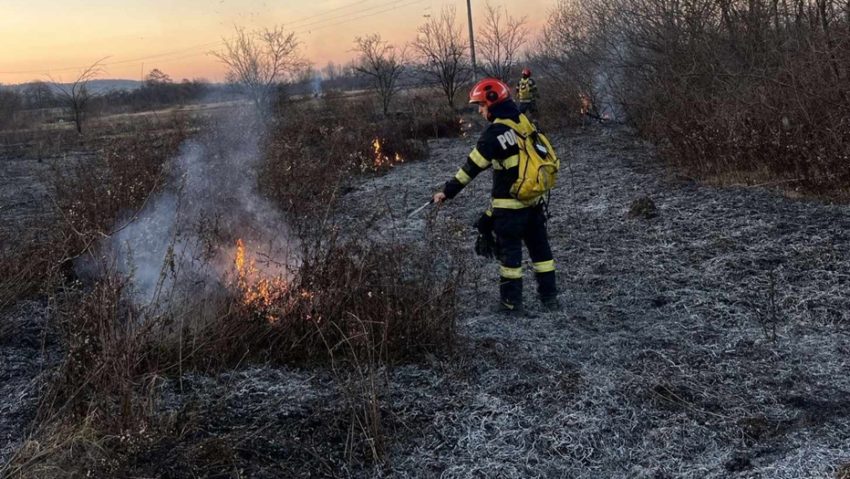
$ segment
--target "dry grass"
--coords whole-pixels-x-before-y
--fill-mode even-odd
[[[135,449],[155,435],[179,435],[154,409],[160,377],[181,377],[189,370],[217,370],[255,361],[331,365],[352,413],[347,425],[349,457],[381,462],[386,440],[378,398],[383,394],[379,371],[384,364],[418,359],[427,354],[449,351],[454,343],[456,295],[462,269],[449,263],[434,263],[435,250],[393,242],[369,243],[368,222],[355,229],[329,221],[345,175],[377,175],[393,166],[376,158],[372,140],[379,139],[386,157],[404,156],[406,162],[423,156],[423,150],[406,123],[361,124],[337,134],[357,110],[332,113],[333,122],[309,121],[309,111],[300,122],[290,116],[279,131],[268,136],[261,188],[292,217],[302,221],[298,268],[269,303],[246,302],[237,282],[223,282],[194,295],[181,282],[170,283],[163,296],[188,299],[178,308],[141,307],[134,303],[127,276],[116,273],[114,258],[101,257],[99,244],[124,226],[113,222],[127,211],[141,211],[164,184],[165,159],[175,152],[183,136],[153,131],[111,144],[87,164],[77,164],[55,174],[54,199],[62,220],[51,248],[50,264],[66,264],[85,255],[89,270],[99,273],[94,281],[65,283],[61,293],[50,292],[56,305],[58,334],[66,355],[42,400],[35,432],[13,460],[8,471],[12,477],[60,477],[64,474],[117,475]],[[204,230],[206,220],[184,227],[199,228],[202,240],[218,241],[230,234]],[[214,454],[199,454],[194,460],[200,463],[222,459]]]
[[[54,212],[59,221],[54,225],[32,224],[13,229],[4,229],[1,237],[3,246],[0,256],[0,308],[5,308],[22,296],[43,290],[42,286],[49,284],[47,291],[56,286],[54,281],[73,274],[72,260],[86,253],[100,240],[113,232],[115,219],[121,213],[141,208],[162,183],[164,164],[186,136],[186,126],[180,118],[163,131],[160,124],[143,123],[134,125],[119,136],[81,140],[76,145],[86,153],[77,153],[62,161],[54,163],[51,177],[47,178],[50,202],[41,208]],[[51,137],[50,133],[41,131],[39,138]]]

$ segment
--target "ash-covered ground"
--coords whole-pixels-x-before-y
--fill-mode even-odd
[[[497,299],[497,264],[476,258],[463,297],[459,343],[453,355],[389,368],[381,406],[388,463],[379,469],[345,460],[351,414],[336,376],[328,370],[252,366],[215,376],[191,374],[164,382],[160,433],[133,448],[124,471],[127,477],[430,477],[829,478],[850,461],[850,207],[789,199],[776,192],[746,188],[714,188],[671,178],[657,162],[651,148],[623,127],[577,129],[555,136],[557,148],[569,163],[552,198],[550,232],[564,304],[563,312],[545,313],[537,306],[531,271],[526,276],[526,302],[533,315],[517,319],[491,313]],[[470,138],[431,141],[428,161],[400,165],[384,176],[361,181],[343,197],[345,221],[358,221],[380,207],[392,212],[379,233],[411,241],[427,241],[426,216],[455,234],[439,234],[439,240],[457,242],[473,257],[473,221],[486,207],[490,173],[485,173],[451,203],[408,220],[405,213],[425,202],[440,183],[454,174],[475,142]],[[33,395],[19,396],[27,381],[19,374],[12,384],[4,361],[2,390],[25,411]],[[4,441],[17,441],[23,432],[20,412],[1,408]],[[629,214],[633,201],[648,196],[656,206]],[[12,346],[0,343],[5,361]]]
[[[850,457],[850,208],[789,199],[776,192],[748,188],[720,189],[670,179],[654,157],[652,149],[621,127],[569,131],[556,144],[570,163],[552,200],[549,228],[565,306],[562,313],[537,312],[537,317],[512,320],[487,312],[497,300],[496,265],[482,261],[468,292],[461,322],[463,353],[441,368],[404,367],[394,371],[390,405],[417,417],[414,435],[394,445],[392,470],[400,477],[753,477],[776,478],[831,477]],[[430,162],[406,166],[363,187],[351,200],[379,197],[389,202],[406,197],[397,208],[411,208],[460,166],[472,141],[433,141]],[[469,226],[485,206],[490,177],[484,177],[436,214]],[[653,212],[639,209],[629,215],[633,201],[649,196],[657,209]],[[531,272],[526,275],[526,305],[536,305]],[[402,221],[398,228],[415,238],[421,225]],[[464,240],[472,256],[473,231]]]

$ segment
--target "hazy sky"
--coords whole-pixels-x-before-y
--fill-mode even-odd
[[[416,27],[424,21],[427,14],[437,15],[445,5],[455,5],[460,21],[466,19],[466,0],[456,0],[248,0],[0,0],[0,83],[17,83],[50,77],[63,82],[74,78],[81,68],[107,56],[102,78],[140,79],[143,73],[157,67],[176,80],[184,78],[203,78],[214,81],[223,80],[223,67],[206,53],[219,48],[222,37],[231,35],[235,25],[253,28],[283,24],[287,30],[295,31],[302,43],[302,53],[320,68],[330,61],[345,62],[352,58],[353,38],[379,32],[384,39],[399,44],[415,38]],[[555,0],[491,0],[492,5],[504,5],[512,16],[527,16],[529,25],[539,26]],[[474,19],[484,10],[485,0],[472,0]]]

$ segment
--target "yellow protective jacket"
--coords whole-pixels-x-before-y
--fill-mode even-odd
[[[538,97],[537,87],[535,81],[531,78],[521,78],[517,84],[516,91],[518,100],[523,103],[535,101]]]
[[[475,147],[455,176],[445,183],[443,191],[449,199],[453,198],[480,173],[492,167],[493,171],[492,200],[491,204],[492,208],[513,209],[521,209],[536,205],[540,202],[539,198],[532,201],[518,201],[511,193],[511,188],[518,178],[519,148],[515,132],[507,125],[494,122],[482,133]],[[520,114],[514,101],[509,100],[490,109],[495,118],[505,118],[520,122]]]

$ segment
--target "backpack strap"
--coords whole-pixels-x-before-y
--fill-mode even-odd
[[[519,114],[519,123],[518,123],[506,118],[496,118],[493,122],[508,126],[524,139],[528,137],[537,130],[524,114]]]

